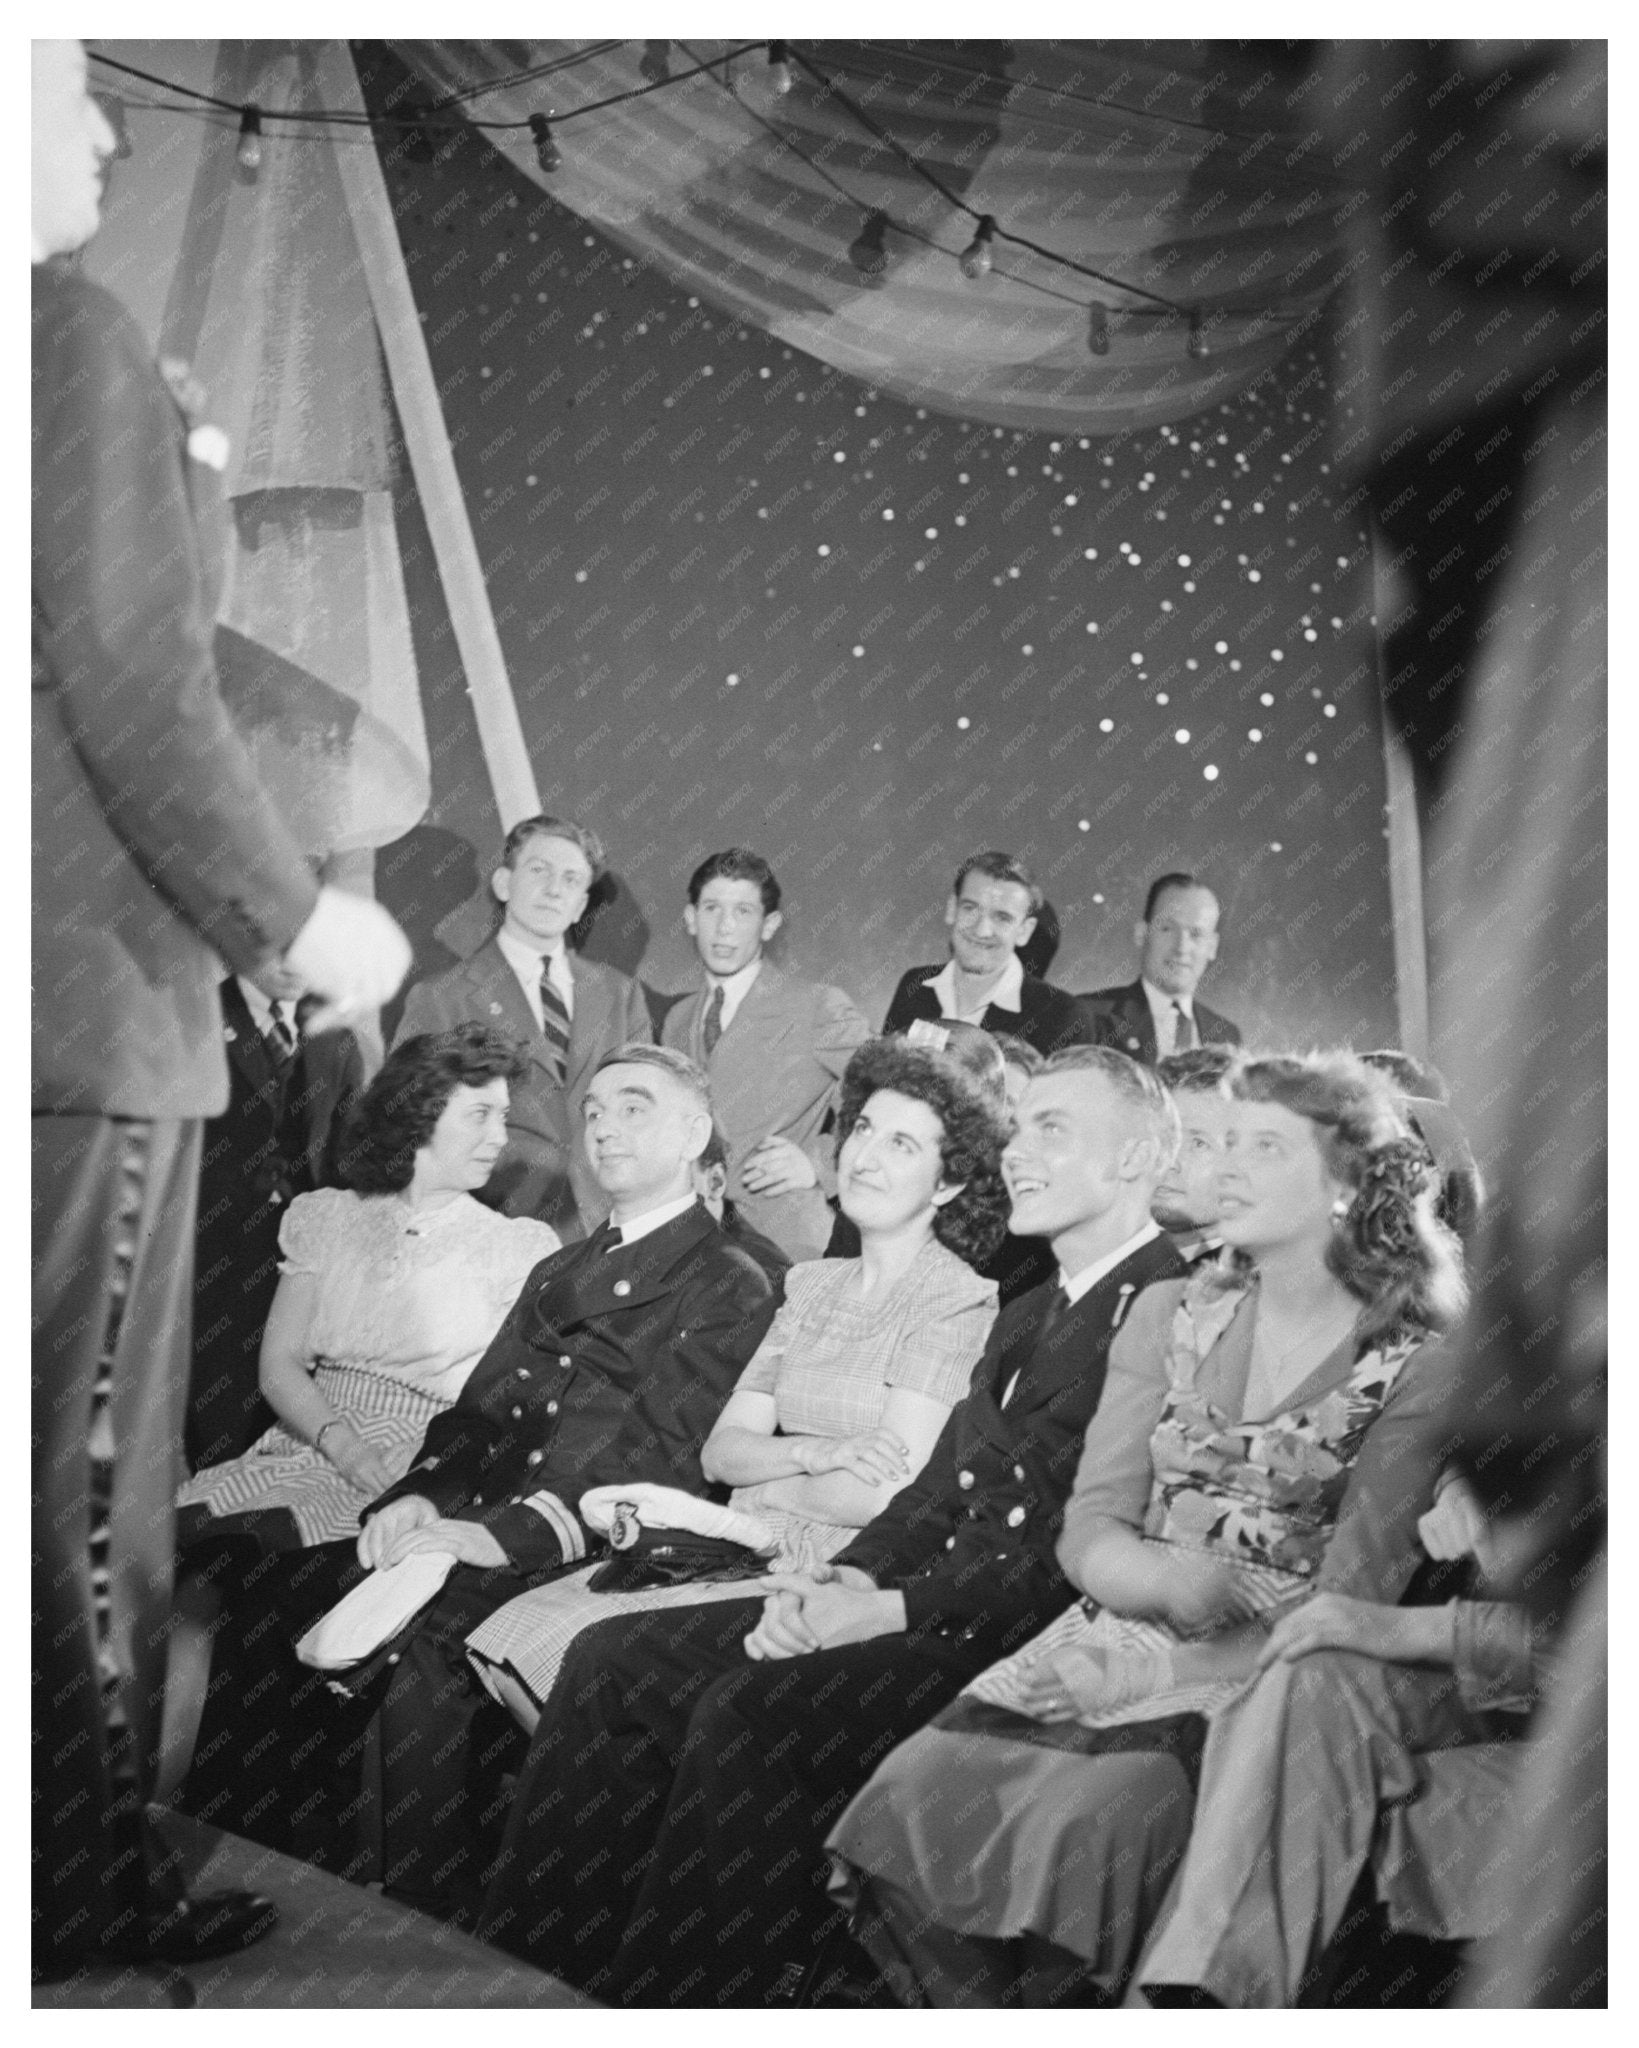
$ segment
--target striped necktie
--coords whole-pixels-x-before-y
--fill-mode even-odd
[[[264,1040],[272,1054],[276,1065],[282,1071],[289,1066],[295,1055],[296,1043],[292,1030],[283,1013],[283,1003],[270,1000],[268,1029],[264,1034]]]
[[[544,1036],[558,1084],[562,1085],[566,1076],[570,1031],[570,1017],[562,996],[550,978],[550,961],[543,958],[540,992]]]
[[[722,1034],[723,1025],[722,1021],[725,999],[724,987],[720,982],[714,985],[712,997],[703,1023],[703,1045],[706,1058],[710,1059]]]

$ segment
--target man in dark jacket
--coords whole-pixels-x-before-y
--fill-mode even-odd
[[[1023,863],[1008,853],[988,851],[971,855],[959,869],[943,915],[950,932],[950,958],[942,968],[920,967],[909,970],[899,983],[882,1027],[885,1033],[902,1033],[916,1020],[954,1019],[975,1024],[990,1032],[1020,1037],[1045,1056],[1065,1045],[1093,1042],[1092,1026],[1072,995],[1026,973],[1018,952],[1031,938],[1042,901],[1041,889]]]
[[[924,1724],[981,1669],[1029,1639],[1071,1601],[1053,1550],[1087,1426],[1100,1401],[1109,1344],[1139,1289],[1183,1270],[1148,1213],[1155,1185],[1177,1146],[1176,1114],[1151,1073],[1104,1049],[1067,1048],[1027,1085],[1005,1161],[1014,1230],[1051,1239],[1061,1279],[1019,1298],[999,1317],[970,1385],[923,1469],[828,1567],[774,1581],[770,1595],[603,1622],[576,1638],[544,1709],[516,1793],[480,1931],[614,2003],[761,2005],[792,1962],[807,1963],[830,1915],[819,1878],[825,1829],[889,1748]]]
[[[540,1263],[453,1406],[434,1419],[407,1474],[368,1508],[358,1546],[331,1544],[250,1571],[230,1597],[185,1800],[196,1815],[335,1865],[340,1837],[337,1800],[375,1707],[380,1706],[387,1880],[400,1892],[418,1892],[434,1869],[454,1888],[481,1838],[481,1778],[500,1756],[480,1755],[467,1735],[490,1701],[467,1668],[462,1641],[484,1616],[524,1589],[585,1560],[592,1538],[577,1509],[583,1491],[619,1481],[650,1481],[704,1494],[698,1451],[773,1317],[773,1292],[760,1266],[725,1236],[692,1191],[691,1172],[712,1128],[704,1075],[682,1053],[639,1043],[607,1055],[591,1078],[585,1103],[586,1153],[614,1208],[607,1226]],[[367,1569],[429,1551],[458,1560],[442,1593],[391,1663],[384,1704],[379,1686],[338,1707],[318,1674],[298,1672],[290,1646]]]
[[[1239,1045],[1242,1033],[1233,1022],[1195,999],[1198,985],[1219,951],[1220,906],[1212,890],[1190,873],[1174,872],[1159,877],[1148,890],[1142,918],[1133,930],[1140,953],[1140,974],[1134,982],[1091,991],[1078,999],[1097,1029],[1095,1042],[1111,1046],[1146,1064],[1208,1044]]]

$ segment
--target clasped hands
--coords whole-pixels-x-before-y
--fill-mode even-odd
[[[431,1502],[419,1495],[408,1495],[391,1503],[367,1521],[356,1544],[359,1562],[366,1567],[380,1569],[399,1563],[411,1555],[427,1552],[449,1553],[462,1563],[483,1567],[505,1566],[509,1560],[496,1538],[480,1523],[441,1517]]]
[[[814,1162],[793,1141],[770,1135],[761,1141],[747,1156],[740,1170],[740,1180],[748,1192],[765,1198],[795,1192],[816,1186],[818,1177]]]
[[[756,1583],[769,1594],[760,1622],[743,1640],[748,1658],[759,1661],[791,1658],[905,1629],[903,1595],[879,1590],[866,1572],[856,1567],[821,1565],[805,1573],[771,1574]]]

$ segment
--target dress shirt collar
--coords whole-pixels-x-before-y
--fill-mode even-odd
[[[937,974],[927,978],[925,984],[935,992],[942,1016],[953,1020],[978,1022],[988,1006],[1019,1013],[1020,1009],[1024,969],[1016,951],[987,993],[976,1014],[964,1017],[957,1007],[955,986],[956,966],[953,956]]]
[[[573,983],[568,950],[563,940],[559,940],[555,949],[545,949],[518,939],[503,925],[496,933],[496,943],[517,977],[533,1010],[540,1022],[539,984],[544,965],[569,1014],[573,1016]]]
[[[1160,1228],[1152,1219],[1115,1249],[1081,1269],[1073,1277],[1059,1269],[1060,1282],[1070,1303],[1078,1302],[1102,1278],[1139,1249],[1161,1235]]]
[[[629,1246],[683,1214],[698,1203],[692,1190],[689,1194],[660,1205],[614,1227],[619,1229],[623,1246]]]
[[[1147,979],[1141,976],[1141,983],[1152,1014],[1158,1023],[1164,1018],[1173,1020],[1175,1002],[1193,1022],[1193,994],[1174,997],[1150,983]]]
[[[763,966],[760,955],[732,976],[720,977],[707,973],[707,1002],[709,1006],[713,990],[720,988],[723,992],[721,1028],[726,1030]]]
[[[264,1037],[268,1036],[273,1019],[274,1012],[271,1000],[259,986],[244,976],[235,976],[256,1030]],[[282,1020],[293,1041],[298,1037],[295,1002],[286,1000],[281,1005]]]

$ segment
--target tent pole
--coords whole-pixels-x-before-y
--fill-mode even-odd
[[[335,152],[387,365],[458,648],[469,685],[480,740],[503,830],[542,808],[501,647],[379,161],[372,148],[340,148]],[[325,106],[366,112],[347,43],[329,40],[320,47],[317,67]]]

